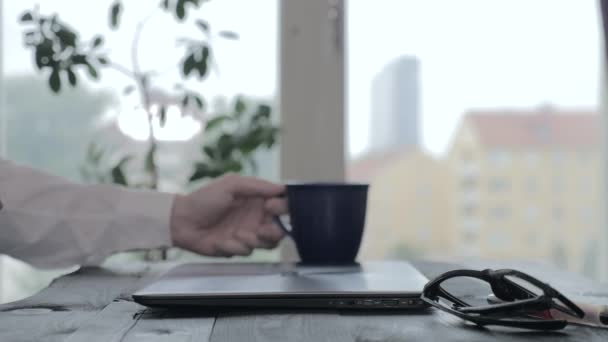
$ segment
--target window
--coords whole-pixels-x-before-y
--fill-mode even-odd
[[[565,211],[564,207],[557,205],[552,208],[552,216],[555,221],[560,222],[564,219],[565,215]]]
[[[531,206],[533,205],[526,207],[524,218],[527,222],[534,222],[538,220],[540,215],[539,210],[536,206]]]
[[[491,208],[489,213],[491,218],[501,221],[509,218],[511,214],[511,212],[510,208],[502,206],[496,206],[498,207]]]
[[[539,236],[551,236],[556,222],[553,206],[562,206],[562,221],[569,212],[577,212],[581,202],[601,209],[605,204],[598,199],[569,189],[579,184],[581,167],[573,167],[581,161],[571,151],[587,151],[591,160],[603,161],[600,151],[603,139],[597,129],[604,126],[598,100],[603,53],[598,22],[597,1],[535,0],[475,0],[467,1],[433,0],[373,1],[347,1],[347,86],[348,158],[357,159],[414,149],[433,157],[442,172],[432,173],[425,166],[414,164],[410,166],[411,173],[394,173],[394,182],[412,183],[422,175],[433,177],[440,186],[433,189],[433,212],[445,231],[460,232],[445,239],[445,244],[427,245],[428,253],[491,256],[491,245],[510,240],[511,249],[502,249],[501,258],[519,258],[523,255],[533,255],[541,261],[555,262],[552,240],[539,248],[542,239],[526,238],[527,229],[534,226]],[[388,190],[383,199],[397,203],[400,212],[417,210],[403,196],[391,196]],[[479,217],[479,238],[464,233],[466,221]],[[568,259],[576,256],[579,247],[572,241],[565,241],[562,246]],[[485,234],[501,222],[509,223],[516,214],[518,220],[490,238]],[[368,236],[380,231],[380,223],[369,220],[366,229]],[[581,226],[582,239],[588,236],[598,221]],[[599,174],[602,162],[586,164],[587,171]],[[554,179],[558,179],[563,203],[556,203]],[[580,262],[567,262],[572,271],[581,272]],[[493,196],[499,196],[501,201],[492,205]],[[398,212],[385,215],[397,219]],[[560,77],[555,78],[555,70],[560,70]],[[538,26],[538,18],[543,18],[543,24]],[[518,17],[516,24],[509,18]]]
[[[97,33],[106,36],[104,45],[114,62],[129,66],[131,45],[137,23],[152,12],[142,32],[139,49],[142,68],[156,71],[154,98],[160,103],[171,102],[170,94],[175,92],[174,85],[180,78],[176,62],[183,56],[182,47],[175,42],[180,39],[202,39],[203,33],[194,23],[194,19],[206,19],[214,31],[229,30],[238,33],[239,40],[213,38],[214,64],[212,74],[203,82],[186,82],[185,86],[195,88],[204,94],[209,113],[227,106],[232,106],[237,95],[243,95],[249,105],[260,103],[269,104],[278,116],[277,100],[279,19],[279,0],[250,1],[246,0],[225,0],[204,2],[199,13],[190,12],[187,23],[178,24],[167,14],[155,9],[161,1],[134,0],[125,2],[120,29],[116,32],[109,30],[107,10],[113,1],[78,2],[66,0],[36,1],[1,1],[0,34],[4,39],[0,48],[3,71],[0,77],[5,103],[0,109],[1,120],[6,120],[9,127],[0,139],[5,139],[8,158],[78,181],[82,181],[80,170],[85,157],[86,147],[92,139],[123,151],[137,151],[150,133],[138,120],[145,119],[136,107],[139,103],[136,94],[126,95],[122,91],[132,83],[120,73],[107,69],[101,71],[101,82],[94,83],[83,77],[78,87],[55,96],[49,91],[47,79],[35,72],[30,51],[24,49],[22,39],[24,27],[17,22],[20,15],[40,3],[40,13],[47,15],[55,13],[79,32],[83,41],[91,40]],[[166,127],[157,130],[158,138],[167,142],[160,150],[159,163],[163,163],[167,181],[161,185],[163,190],[174,191],[184,190],[184,179],[190,175],[193,159],[200,154],[201,119],[195,116],[182,117],[178,106],[168,106]],[[14,260],[4,260],[2,274],[4,286],[0,301],[14,300],[27,295],[46,285],[56,273],[42,273]],[[259,168],[257,174],[268,179],[279,180],[278,150],[262,151],[256,156]],[[276,260],[279,256],[278,251],[266,252],[255,253],[253,258]]]
[[[530,168],[535,168],[539,165],[540,161],[539,155],[537,152],[533,151],[528,151],[530,152],[525,153],[525,161],[526,165]]]
[[[507,167],[510,162],[510,156],[509,152],[502,150],[494,150],[489,153],[488,158],[489,163],[491,166],[500,168]]]
[[[509,250],[512,246],[512,236],[509,232],[504,230],[495,229],[490,231],[488,235],[488,245],[492,248],[496,250]]]
[[[537,179],[533,177],[530,177],[525,180],[525,185],[524,185],[526,193],[536,193],[539,189],[539,184],[538,179]]]
[[[508,191],[510,187],[509,181],[503,178],[495,178],[491,180],[490,179],[489,188],[491,192],[499,193],[502,193]]]

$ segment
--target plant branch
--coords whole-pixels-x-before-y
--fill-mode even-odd
[[[129,79],[134,79],[136,78],[134,72],[133,72],[126,67],[120,64],[114,62],[110,62],[109,67],[110,67],[115,70],[127,77],[131,78]]]
[[[133,70],[136,75],[140,75],[141,71],[138,56],[139,44],[141,37],[142,32],[145,25],[153,16],[160,7],[155,7],[147,16],[136,25],[136,29],[132,43],[131,50],[131,54],[132,60]]]

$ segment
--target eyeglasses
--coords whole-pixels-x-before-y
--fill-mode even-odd
[[[494,325],[537,330],[557,330],[563,328],[569,323],[565,320],[552,320],[548,310],[554,309],[571,316],[582,319],[585,315],[583,310],[559,292],[550,286],[529,275],[515,270],[507,269],[493,270],[487,269],[482,271],[472,270],[456,270],[445,273],[430,281],[424,288],[421,299],[436,308],[481,326]],[[502,302],[498,304],[491,304],[479,305],[471,304],[471,298],[460,298],[446,290],[446,281],[467,279],[481,281],[487,283],[496,298]],[[487,292],[484,296],[493,294]]]

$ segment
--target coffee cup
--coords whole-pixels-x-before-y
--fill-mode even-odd
[[[275,217],[275,222],[294,240],[298,253],[303,264],[327,265],[342,265],[355,263],[364,231],[369,184],[353,183],[289,183],[286,187],[286,195],[288,203],[289,223],[285,223],[281,218]]]

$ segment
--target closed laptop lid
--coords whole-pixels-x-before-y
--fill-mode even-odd
[[[369,262],[347,266],[310,266],[294,264],[237,264],[231,263],[219,264],[185,264],[172,269],[150,285],[135,293],[133,297],[160,298],[250,298],[328,296],[405,295],[419,295],[428,280],[408,262],[394,262]]]

